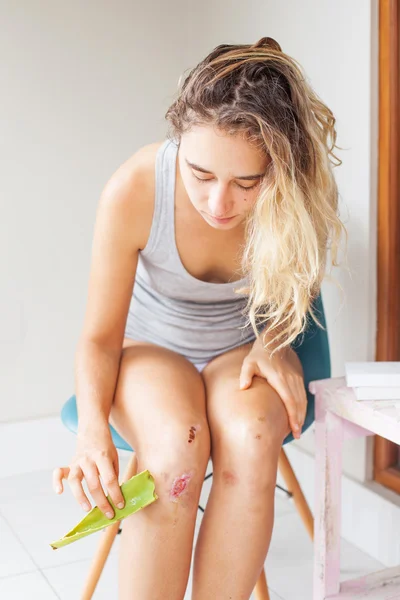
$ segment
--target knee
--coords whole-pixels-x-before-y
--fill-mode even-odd
[[[207,421],[192,420],[185,423],[166,428],[162,435],[161,439],[152,440],[151,445],[142,446],[141,450],[138,454],[138,470],[148,469],[154,477],[156,493],[159,499],[158,504],[163,506],[167,511],[176,510],[177,505],[185,509],[197,510],[198,500],[203,482],[210,454],[210,435]]]
[[[241,455],[249,462],[256,467],[261,467],[265,465],[265,461],[271,460],[274,456],[278,456],[285,434],[284,424],[279,424],[271,421],[263,414],[252,416],[240,424],[236,424],[232,427],[233,431],[239,431],[237,438],[238,449]]]
[[[287,424],[283,418],[282,423],[276,422],[260,411],[241,418],[233,418],[224,424],[224,432],[218,446],[219,459],[218,463],[221,467],[219,475],[225,484],[232,485],[239,483],[251,492],[257,491],[259,492],[266,488],[275,486],[278,460],[283,441],[287,433]]]

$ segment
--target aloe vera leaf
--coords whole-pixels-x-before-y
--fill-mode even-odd
[[[119,510],[112,501],[108,494],[107,498],[114,510],[115,515],[113,519],[108,519],[97,506],[93,507],[89,513],[72,529],[60,539],[50,544],[53,549],[59,548],[105,528],[154,502],[158,497],[155,491],[154,478],[148,470],[135,475],[120,486],[121,491],[125,501],[125,507]]]

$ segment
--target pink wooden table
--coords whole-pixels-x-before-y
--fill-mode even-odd
[[[314,545],[314,571],[313,600],[354,600],[358,599],[379,600],[400,600],[400,567],[390,568],[358,579],[340,583],[340,542],[342,447],[343,439],[377,434],[400,445],[400,402],[382,401],[357,401],[352,388],[346,387],[345,377],[311,382],[309,388],[315,396],[316,425],[316,491]]]

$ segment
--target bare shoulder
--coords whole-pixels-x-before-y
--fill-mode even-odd
[[[125,230],[131,231],[132,238],[138,240],[139,248],[145,248],[150,231],[154,207],[155,183],[155,163],[157,151],[164,141],[160,141],[142,146],[119,167],[111,176],[104,186],[101,196],[100,203],[111,217],[115,217],[123,226]]]

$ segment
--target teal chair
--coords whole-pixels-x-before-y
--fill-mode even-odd
[[[322,298],[320,294],[314,304],[314,310],[317,318],[324,329],[317,326],[310,316],[305,332],[299,336],[292,345],[300,360],[303,368],[308,400],[308,404],[306,416],[302,431],[303,433],[311,426],[315,419],[314,404],[314,397],[308,390],[309,382],[329,378],[331,373],[329,344]],[[287,489],[281,488],[288,496],[292,498],[297,509],[311,538],[313,538],[313,517],[283,447],[279,459],[279,470],[285,482]],[[105,529],[98,549],[87,578],[81,600],[91,600],[115,537],[120,532],[119,523],[115,523]],[[134,449],[126,442],[110,424],[111,437],[117,449],[132,451],[132,457],[120,483],[124,482],[135,474],[137,465]],[[72,395],[61,410],[61,419],[64,425],[73,433],[77,434],[78,422],[76,396]],[[256,600],[269,600],[265,574],[263,569],[254,591]],[[289,434],[284,440],[283,446],[293,440],[293,435]],[[204,480],[212,476],[211,472]],[[204,511],[203,507],[199,506],[199,510]]]

